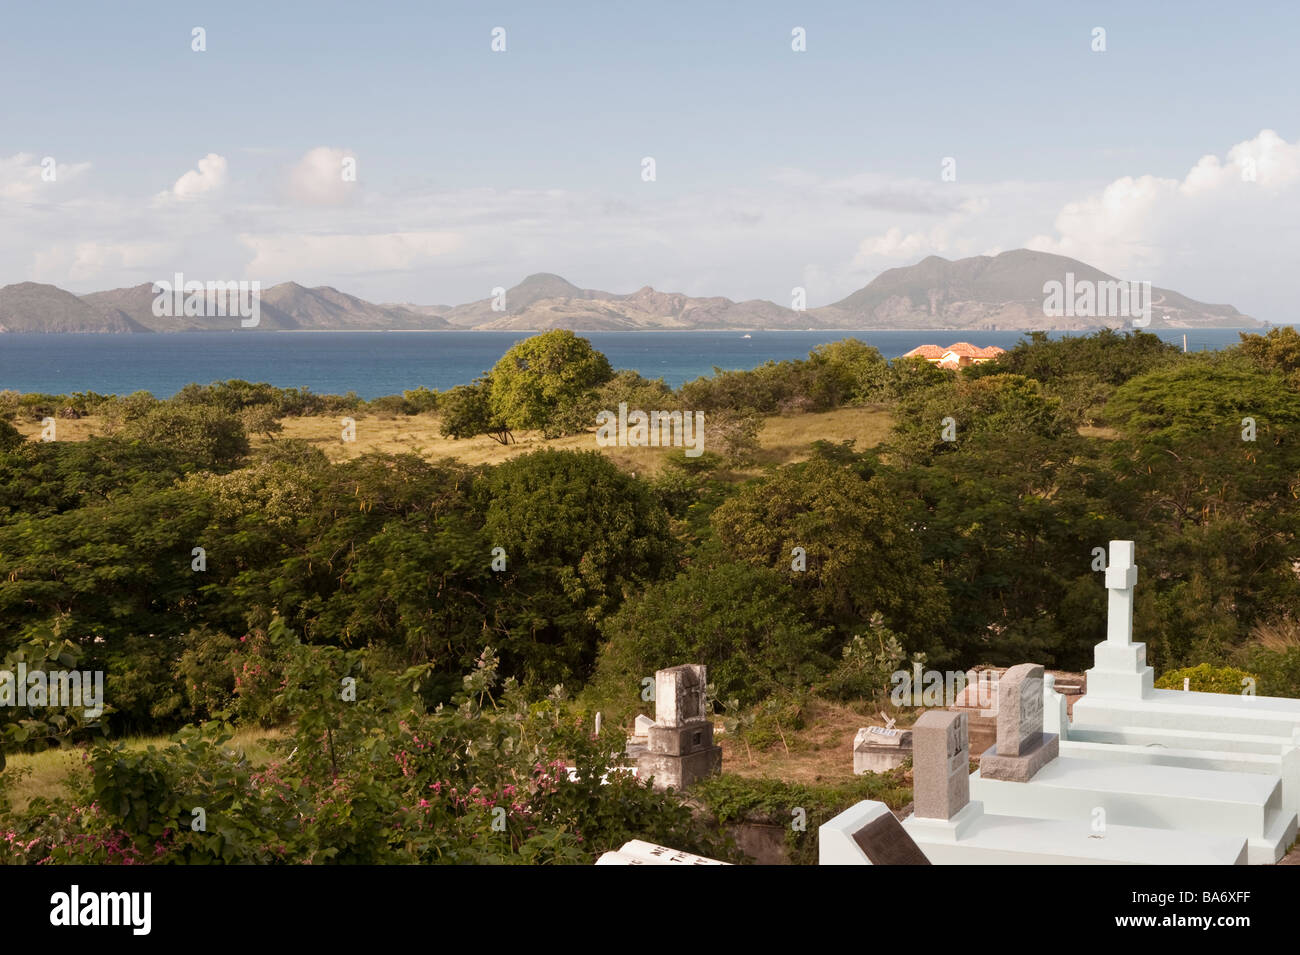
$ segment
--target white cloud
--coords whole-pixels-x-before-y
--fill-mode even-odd
[[[902,258],[910,259],[946,250],[947,231],[941,226],[937,226],[927,232],[910,232],[905,234],[899,227],[891,227],[882,235],[865,239],[860,243],[856,263],[865,265],[867,260],[876,257],[893,259]]]
[[[9,202],[29,202],[45,199],[54,200],[56,196],[55,189],[83,175],[90,167],[91,163],[61,163],[54,157],[40,157],[27,153],[19,153],[9,157],[0,157],[0,199]],[[52,170],[53,180],[49,180],[43,174],[48,169]]]
[[[187,171],[174,183],[170,195],[178,199],[191,199],[221,189],[227,182],[228,164],[226,158],[214,153],[210,153],[198,161],[197,168]]]
[[[167,254],[167,245],[156,242],[110,242],[89,241],[67,244],[56,244],[36,250],[33,254],[32,279],[56,284],[60,281],[83,282],[105,281],[117,285],[124,284],[118,279],[121,275],[147,269]]]
[[[1055,234],[1035,234],[1025,246],[1073,257],[1123,277],[1153,280],[1191,296],[1231,302],[1243,307],[1242,296],[1252,296],[1276,309],[1286,301],[1275,277],[1294,270],[1294,222],[1300,211],[1300,143],[1289,143],[1267,128],[1251,139],[1232,146],[1222,160],[1212,153],[1198,160],[1182,180],[1147,175],[1118,178],[1096,193],[1065,204],[1054,219]],[[1283,321],[1295,318],[1294,312],[1259,316]]]
[[[247,271],[256,276],[299,276],[309,267],[314,274],[353,275],[372,272],[399,271],[420,267],[457,249],[461,242],[459,235],[443,232],[407,232],[403,233],[367,234],[303,235],[296,234],[268,235],[243,234],[238,238],[255,253]]]
[[[1300,179],[1300,143],[1289,144],[1271,129],[1264,129],[1253,139],[1234,145],[1227,153],[1226,162],[1221,163],[1216,155],[1207,155],[1196,164],[1180,186],[1180,191],[1188,196],[1219,190],[1233,189],[1242,184],[1254,184],[1266,189],[1288,187]]]
[[[288,173],[288,193],[294,201],[308,205],[337,205],[346,201],[358,187],[355,179],[345,179],[344,175],[349,159],[351,163],[351,175],[356,176],[356,157],[349,151],[333,147],[321,146],[308,151]]]

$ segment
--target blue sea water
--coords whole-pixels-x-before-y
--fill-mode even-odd
[[[468,382],[493,366],[503,353],[528,333],[481,331],[351,333],[347,332],[257,333],[235,331],[145,335],[62,335],[0,334],[0,388],[25,392],[125,394],[142,390],[167,398],[187,384],[237,378],[284,387],[305,387],[319,394],[342,394],[352,390],[362,398],[373,398],[423,386],[440,390]],[[713,368],[750,369],[767,361],[806,357],[814,346],[848,337],[863,339],[891,359],[925,342],[945,346],[957,341],[1011,348],[1023,337],[1019,332],[934,331],[756,331],[747,339],[744,332],[591,332],[583,334],[619,369],[633,369],[650,378],[663,378],[671,387],[712,372]],[[1238,343],[1238,332],[1231,329],[1187,330],[1188,350],[1218,349]],[[1162,339],[1182,345],[1183,331],[1156,331]]]

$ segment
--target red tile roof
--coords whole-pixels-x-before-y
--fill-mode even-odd
[[[901,357],[920,357],[928,359],[936,360],[942,357],[944,350],[938,346],[930,344],[925,344],[912,349]]]
[[[974,359],[992,359],[1006,351],[998,346],[979,347],[966,342],[957,342],[945,349],[933,344],[925,344],[917,347],[906,353],[903,357],[920,357],[936,361],[940,359],[946,354],[951,353],[959,357]]]

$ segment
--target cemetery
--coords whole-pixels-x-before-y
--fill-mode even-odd
[[[1254,696],[1248,687],[1239,695],[1156,689],[1144,644],[1133,641],[1131,612],[1138,575],[1133,541],[1111,541],[1105,579],[1108,595],[1108,633],[1095,650],[1095,662],[1073,707],[1041,664],[1022,663],[998,672],[991,693],[979,675],[977,696],[927,708],[909,730],[882,713],[886,725],[860,728],[852,744],[854,773],[885,772],[911,760],[914,788],[912,810],[898,815],[882,802],[864,799],[819,826],[818,862],[831,865],[951,865],[1062,864],[1256,865],[1277,863],[1295,844],[1300,800],[1300,700]],[[640,716],[628,747],[640,776],[653,776],[655,786],[681,788],[721,770],[721,749],[715,745],[705,697],[707,674],[703,665],[684,665],[656,672],[655,720]],[[721,864],[636,840],[602,857],[599,864]],[[992,739],[973,756],[972,722],[984,720]]]
[[[1023,664],[1009,668],[997,682],[996,742],[979,757],[979,767],[971,773],[968,715],[960,709],[926,711],[913,727],[915,805],[901,827],[933,864],[1143,863],[1148,864],[1269,864],[1278,861],[1296,841],[1300,701],[1256,696],[1155,689],[1144,645],[1132,639],[1132,611],[1138,573],[1132,541],[1111,541],[1105,582],[1108,592],[1108,631],[1087,674],[1087,691],[1068,714],[1065,699],[1041,665]],[[820,827],[820,861],[825,864],[881,864],[856,839],[885,807],[864,801]]]

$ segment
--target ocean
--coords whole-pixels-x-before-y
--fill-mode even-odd
[[[440,390],[468,382],[492,367],[507,349],[530,333],[482,331],[412,332],[305,332],[283,333],[234,331],[143,335],[68,335],[0,334],[0,389],[47,393],[97,392],[103,394],[125,394],[143,390],[165,399],[187,384],[235,378],[287,387],[305,387],[321,395],[354,392],[362,398],[374,398],[424,386]],[[957,341],[1011,348],[1024,336],[1016,331],[831,331],[799,331],[712,332],[674,331],[582,333],[618,369],[634,369],[649,378],[663,378],[671,387],[712,372],[714,367],[747,370],[770,360],[802,358],[816,345],[851,337],[868,342],[890,359],[926,342],[944,347]],[[1186,331],[1189,350],[1219,349],[1238,342],[1237,329],[1194,329]],[[1163,340],[1183,344],[1183,330],[1156,331]]]

